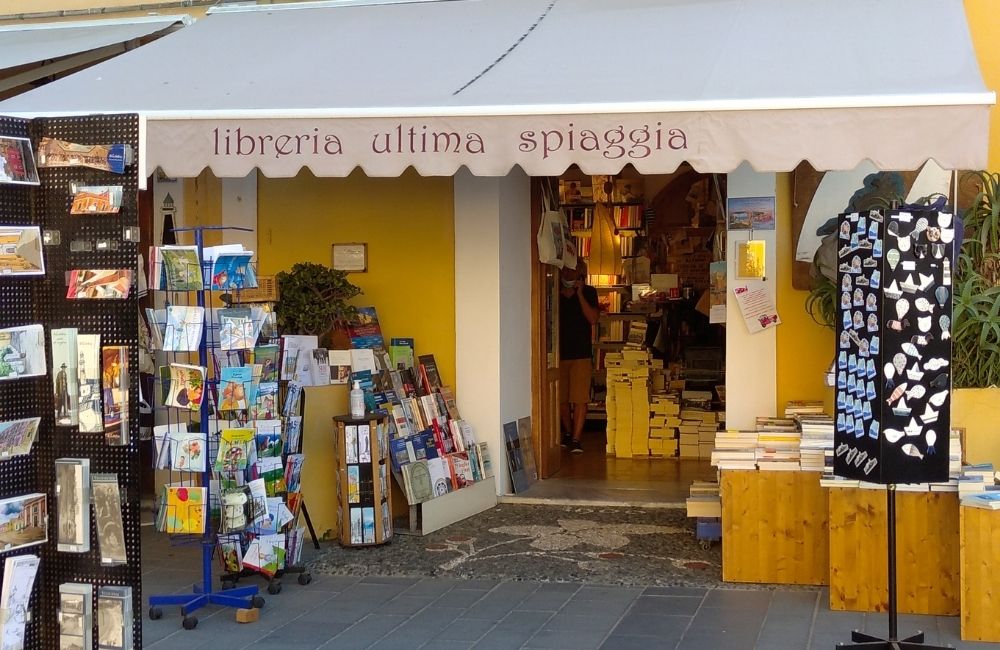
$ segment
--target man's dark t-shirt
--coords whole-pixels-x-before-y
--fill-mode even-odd
[[[592,354],[591,331],[591,325],[584,314],[578,297],[575,293],[568,297],[560,293],[560,359],[566,360],[583,359],[590,359]],[[582,289],[584,299],[594,308],[598,309],[598,298],[596,289],[588,285],[584,285]]]

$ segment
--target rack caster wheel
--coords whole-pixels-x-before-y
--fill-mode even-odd
[[[311,574],[307,573],[301,573],[297,579],[299,584],[304,586],[309,584],[312,582],[312,578]]]
[[[162,610],[158,607],[150,607],[148,613],[150,620],[158,620],[162,618],[163,614]]]
[[[282,586],[280,582],[270,582],[267,587],[267,592],[271,595],[275,595],[280,593],[282,589]]]
[[[703,550],[708,550],[712,547],[712,542],[709,540],[701,540],[699,544],[700,548]]]
[[[222,590],[226,590],[233,589],[235,586],[235,582],[230,580],[223,580],[221,584],[221,586]]]
[[[265,599],[260,596],[254,596],[252,600],[252,606],[258,609],[262,608],[265,604]]]
[[[192,630],[196,628],[198,624],[198,618],[193,616],[187,616],[182,620],[182,625],[185,630]]]

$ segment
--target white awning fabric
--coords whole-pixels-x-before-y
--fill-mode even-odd
[[[304,166],[319,176],[345,176],[358,166],[371,176],[397,176],[410,165],[423,175],[450,175],[463,165],[478,175],[503,175],[516,164],[532,175],[556,175],[575,162],[587,173],[616,173],[629,163],[643,173],[667,173],[686,161],[702,172],[727,172],[746,160],[760,171],[788,171],[805,159],[818,169],[851,169],[866,158],[882,169],[914,169],[931,157],[946,169],[980,168],[986,166],[989,108],[994,102],[979,73],[961,0],[699,0],[461,0],[401,3],[336,0],[324,4],[276,5],[216,10],[195,24],[134,51],[1,103],[0,112],[20,115],[137,112],[146,117],[146,165],[174,176],[192,176],[209,166],[217,176],[244,176],[255,168],[272,177],[293,176]]]

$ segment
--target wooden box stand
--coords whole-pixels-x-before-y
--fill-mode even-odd
[[[826,489],[819,485],[820,474],[814,472],[784,471],[723,470],[721,483],[722,513],[722,557],[723,581],[784,584],[821,585],[828,583],[829,571]]]
[[[370,546],[384,543],[390,540],[393,534],[390,479],[388,434],[384,415],[367,414],[364,418],[357,419],[346,416],[335,416],[334,455],[338,500],[339,540],[342,546]]]
[[[960,612],[959,571],[959,516],[958,499],[955,493],[897,491],[897,596],[899,613],[955,616]],[[830,576],[830,609],[870,612],[888,610],[886,493],[884,489],[844,488],[829,488]]]
[[[961,565],[961,636],[962,640],[1000,642],[1000,571],[1000,512],[970,507],[960,507],[961,537],[960,559]]]

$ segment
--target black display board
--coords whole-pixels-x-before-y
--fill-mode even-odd
[[[101,585],[132,586],[134,615],[141,614],[139,437],[138,432],[138,292],[133,288],[127,300],[67,300],[66,272],[72,269],[129,269],[137,273],[138,241],[127,241],[124,228],[138,228],[137,194],[138,178],[136,165],[130,165],[122,175],[81,167],[39,169],[40,187],[0,184],[0,224],[39,225],[48,241],[44,247],[45,276],[0,278],[0,327],[39,324],[44,325],[48,375],[0,382],[0,421],[41,416],[37,439],[29,455],[0,462],[0,498],[41,491],[48,495],[48,543],[0,555],[0,562],[9,555],[38,554],[41,560],[31,603],[32,617],[26,631],[26,648],[55,648],[59,646],[57,613],[60,583],[79,582],[94,584],[94,647],[97,647],[96,593]],[[51,329],[72,326],[85,334],[101,334],[101,345],[121,345],[129,348],[129,445],[108,446],[103,433],[81,433],[77,427],[55,427]],[[101,566],[96,525],[91,517],[91,551],[84,553],[57,552],[56,543],[55,459],[65,457],[90,459],[90,471],[118,475],[128,565]],[[36,152],[42,136],[83,144],[129,144],[138,156],[139,136],[138,117],[134,115],[25,119],[0,118],[0,134],[31,138]],[[70,216],[73,185],[122,185],[124,198],[119,214]],[[142,648],[141,619],[134,619],[134,647]]]
[[[941,482],[949,479],[950,383],[953,252],[956,227],[953,215],[929,209],[913,208],[889,212],[877,211],[839,215],[838,226],[838,303],[836,385],[835,475],[884,484]]]

